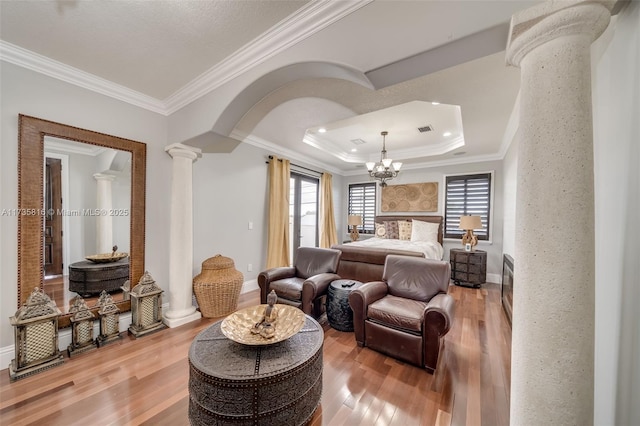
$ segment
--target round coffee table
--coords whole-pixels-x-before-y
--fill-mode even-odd
[[[348,298],[351,291],[361,286],[364,283],[354,280],[340,279],[332,282],[329,287],[326,299],[326,307],[327,319],[332,328],[342,331],[354,331],[353,318],[353,312],[348,302]]]

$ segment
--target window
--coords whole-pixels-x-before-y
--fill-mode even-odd
[[[485,173],[481,174],[456,176],[446,176],[446,183],[445,218],[445,226],[444,237],[457,239],[461,238],[465,231],[458,228],[461,215],[471,215],[480,216],[483,227],[483,229],[474,230],[474,234],[478,237],[478,240],[488,240],[490,225],[489,220],[491,193],[491,173]]]
[[[374,181],[370,183],[354,184],[349,184],[348,207],[348,215],[361,215],[363,219],[363,225],[357,229],[360,233],[369,234],[373,234],[375,226],[374,225],[376,198],[376,185]]]
[[[319,179],[309,176],[296,173],[292,171],[290,175],[290,204],[289,208],[290,218],[290,259],[294,259],[294,254],[298,247],[318,247],[318,216],[317,216],[319,185]]]

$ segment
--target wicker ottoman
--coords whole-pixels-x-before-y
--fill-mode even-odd
[[[222,317],[236,310],[243,282],[243,274],[234,268],[234,261],[230,258],[218,254],[213,257],[206,260],[202,263],[202,272],[193,279],[193,289],[198,305],[203,316],[209,318]]]

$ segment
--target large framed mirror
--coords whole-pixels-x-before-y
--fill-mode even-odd
[[[146,144],[122,138],[20,114],[19,120],[18,175],[18,207],[20,211],[18,218],[18,308],[25,302],[35,287],[42,288],[45,280],[45,219],[47,215],[45,203],[48,192],[45,188],[49,177],[45,178],[48,163],[45,159],[45,141],[49,140],[68,141],[116,151],[113,157],[124,158],[130,167],[125,174],[130,173],[130,201],[127,213],[129,230],[128,247],[119,247],[123,251],[128,251],[129,279],[132,287],[136,285],[144,272],[146,156]],[[124,298],[117,302],[121,311],[130,311],[130,302]],[[70,323],[68,313],[59,319],[59,327],[67,327]],[[66,313],[64,306],[59,308]]]

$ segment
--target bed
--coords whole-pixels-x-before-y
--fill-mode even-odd
[[[350,279],[365,282],[381,280],[386,256],[390,254],[423,257],[440,260],[443,258],[444,251],[442,245],[443,239],[442,216],[379,216],[375,218],[376,227],[375,236],[370,238],[348,243],[333,245],[332,248],[341,250],[342,254],[337,273],[344,279]]]

